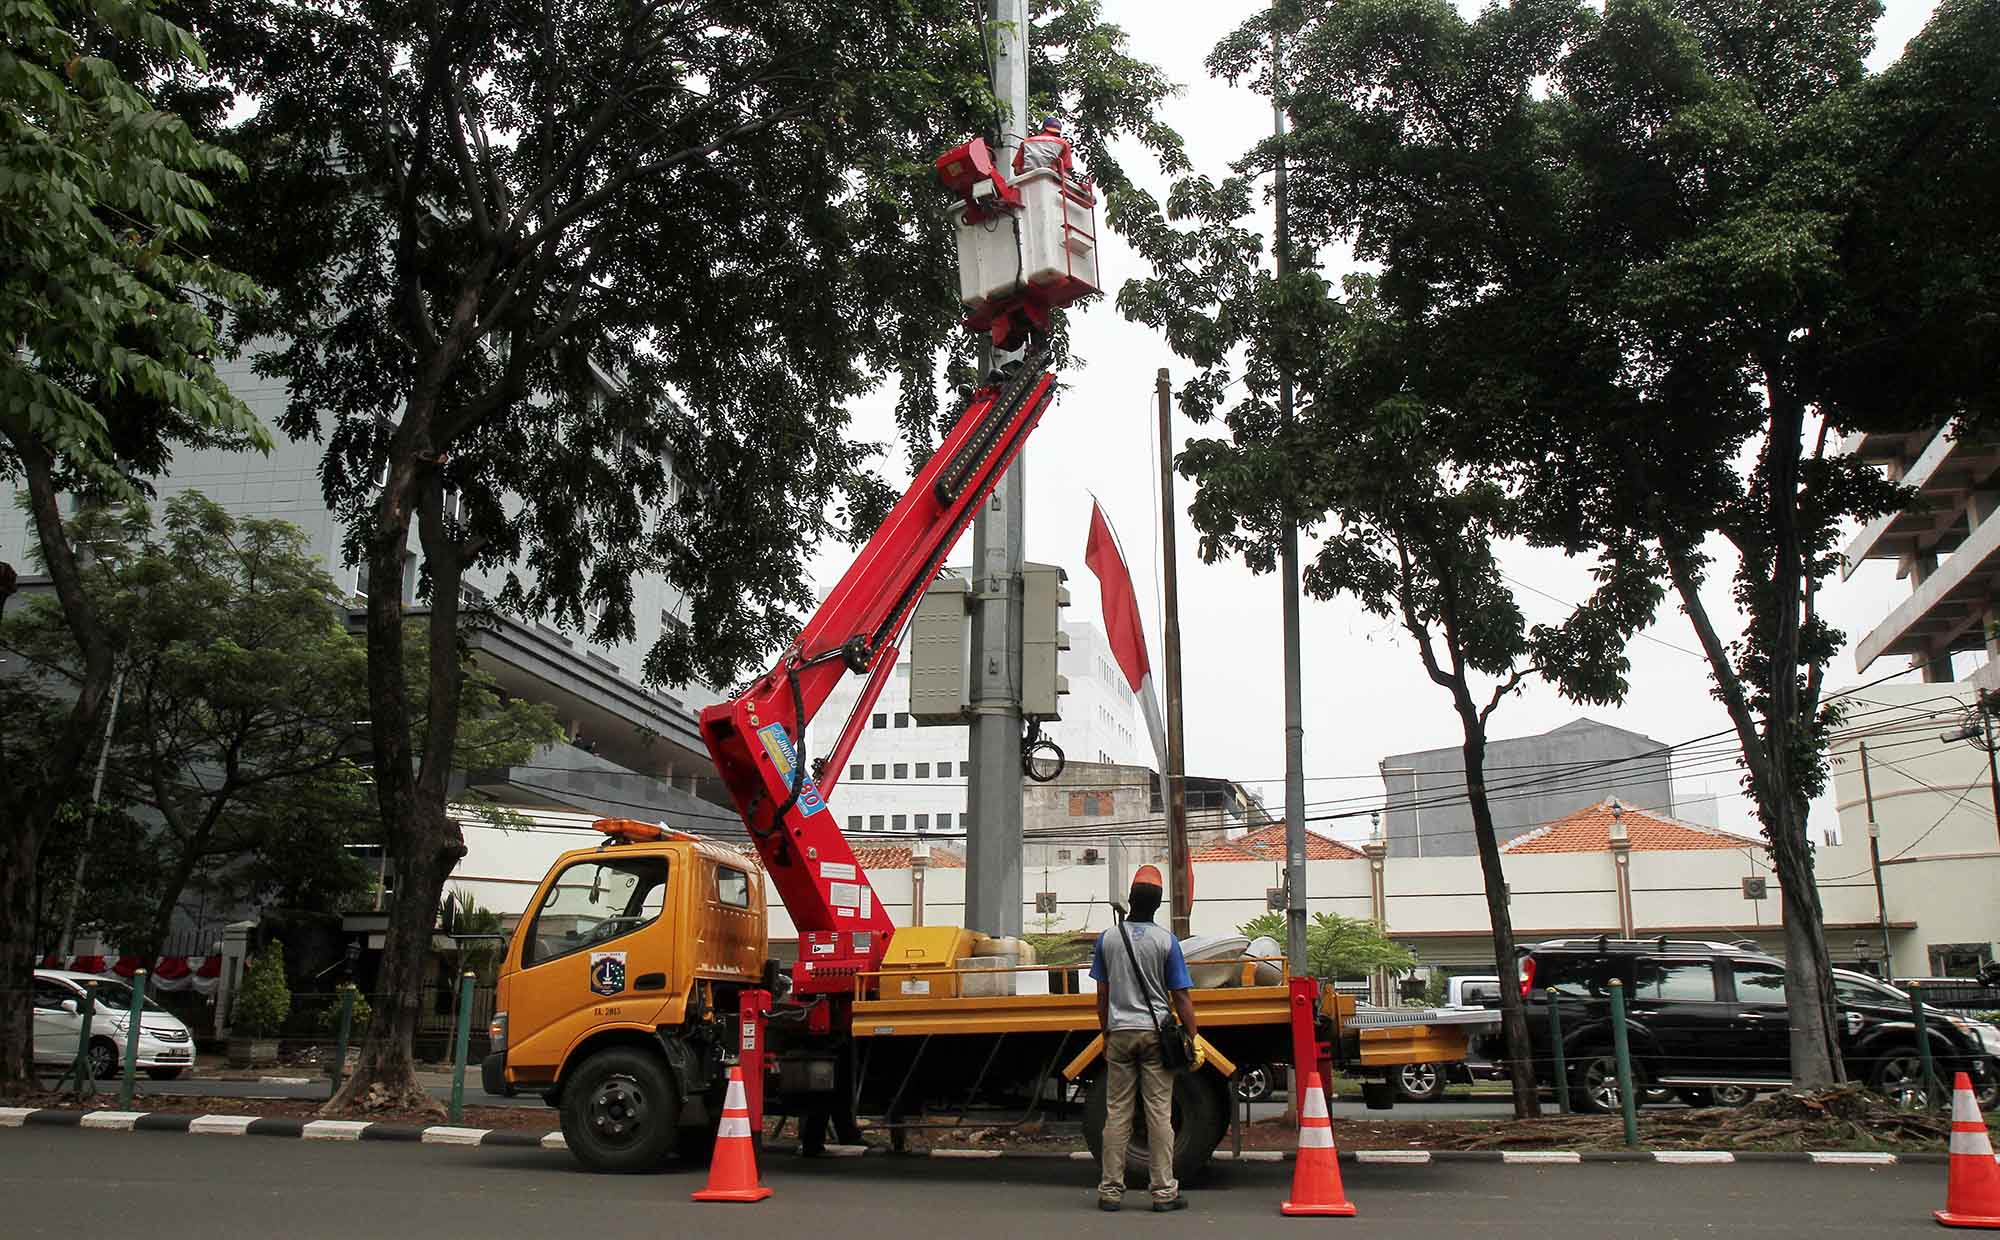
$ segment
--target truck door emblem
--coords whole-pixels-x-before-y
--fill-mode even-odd
[[[590,987],[595,994],[614,995],[622,993],[626,987],[626,952],[591,952]]]

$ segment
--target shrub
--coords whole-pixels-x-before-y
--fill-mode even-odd
[[[365,996],[356,990],[350,1029],[350,1041],[357,1044],[372,1018],[372,1007]],[[353,987],[344,984],[337,989],[332,1002],[322,1010],[318,1024],[321,1031],[331,1036],[338,1036],[342,995]]]
[[[291,1009],[291,994],[286,980],[282,942],[274,941],[261,953],[252,959],[245,972],[242,986],[233,1003],[232,1026],[236,1032],[253,1037],[271,1036],[281,1029]]]

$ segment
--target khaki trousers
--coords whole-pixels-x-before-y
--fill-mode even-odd
[[[1119,1200],[1124,1192],[1126,1159],[1137,1094],[1143,1094],[1149,1143],[1150,1189],[1153,1200],[1173,1200],[1179,1189],[1173,1174],[1173,1133],[1171,1119],[1173,1076],[1163,1064],[1158,1033],[1150,1030],[1120,1030],[1107,1033],[1104,1053],[1107,1066],[1107,1110],[1103,1133],[1100,1197]]]

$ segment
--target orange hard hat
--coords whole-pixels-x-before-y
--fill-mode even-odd
[[[1140,867],[1135,873],[1132,880],[1133,886],[1144,885],[1149,885],[1164,888],[1164,881],[1160,871],[1155,865],[1147,864]]]

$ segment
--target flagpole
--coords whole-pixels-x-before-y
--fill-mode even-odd
[[[1161,541],[1164,593],[1162,625],[1166,684],[1167,776],[1169,795],[1167,817],[1172,900],[1170,926],[1176,938],[1189,938],[1193,897],[1193,880],[1188,836],[1183,719],[1183,693],[1177,584],[1176,517],[1173,494],[1173,443],[1171,427],[1171,387],[1167,368],[1157,371],[1156,386],[1160,443]]]

